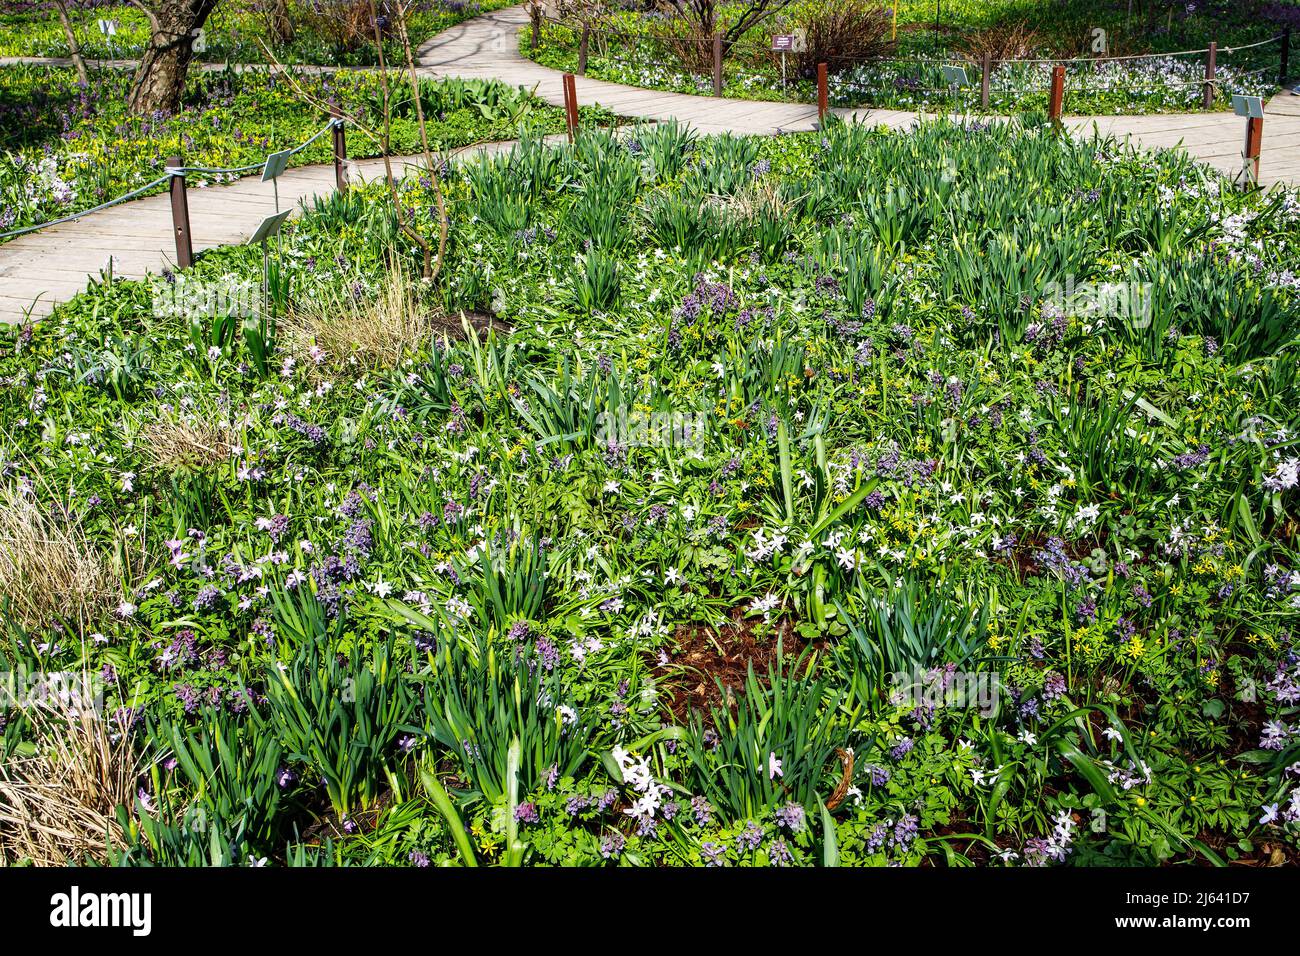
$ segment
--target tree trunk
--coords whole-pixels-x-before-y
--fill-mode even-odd
[[[58,14],[68,44],[69,52],[78,76],[79,83],[85,88],[89,88],[89,77],[84,57],[74,31],[68,11],[66,0],[55,0]]]
[[[219,0],[155,0],[154,6],[146,9],[151,19],[152,39],[141,61],[128,102],[129,109],[137,115],[160,111],[174,112],[179,109],[188,68],[193,58],[194,35],[203,25]]]

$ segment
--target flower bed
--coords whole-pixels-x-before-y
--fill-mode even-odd
[[[13,672],[91,674],[114,738],[145,771],[127,775],[126,829],[110,828],[111,855],[122,862],[693,865],[1158,863],[1294,860],[1300,797],[1295,777],[1296,593],[1297,196],[1239,192],[1176,153],[1148,155],[1014,123],[929,126],[907,134],[833,124],[822,133],[767,139],[696,139],[671,124],[549,149],[530,139],[511,155],[443,170],[452,229],[442,276],[421,283],[381,187],[321,201],[284,236],[271,286],[278,321],[260,308],[261,257],[245,247],[207,253],[186,276],[96,286],[38,327],[11,330],[0,349],[0,542],[7,625],[0,647]],[[29,710],[6,710],[0,780],[27,772],[46,741]],[[404,183],[402,216],[427,233],[433,223],[431,183]],[[50,851],[104,857],[103,833]]]
[[[204,30],[205,48],[198,58],[209,63],[266,63],[268,48],[281,63],[345,66],[371,66],[377,64],[368,0],[329,0],[325,3],[289,1],[287,7],[294,34],[288,42],[276,40],[269,26],[270,17],[256,4],[227,0],[215,8]],[[140,57],[149,39],[147,18],[138,8],[124,4],[94,0],[71,0],[72,23],[84,56],[97,60]],[[27,57],[68,57],[66,36],[52,4],[6,1],[0,4],[0,56]],[[406,4],[411,41],[417,44],[469,18],[511,5],[511,0],[415,0]],[[385,38],[389,61],[399,61],[403,54],[398,40],[390,34]],[[116,33],[110,37],[99,31],[98,20],[116,20]]]

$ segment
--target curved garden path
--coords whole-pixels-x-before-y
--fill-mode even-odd
[[[113,275],[135,279],[172,263],[174,251],[168,196],[160,195],[129,202],[74,222],[54,226],[0,245],[0,323],[46,316],[55,304],[73,297],[113,259]],[[725,132],[770,135],[816,128],[816,108],[805,104],[771,103],[652,91],[578,76],[576,86],[580,102],[601,104],[620,115],[654,120],[679,119],[704,134]],[[561,73],[525,59],[518,51],[518,31],[529,22],[523,7],[518,6],[472,18],[430,39],[417,51],[422,74],[435,77],[490,78],[528,87],[547,102],[562,104]],[[1236,116],[1214,113],[1131,116],[1066,117],[1066,127],[1084,136],[1094,129],[1150,148],[1179,148],[1227,173],[1239,168],[1244,123]],[[189,200],[195,251],[244,241],[262,219],[274,211],[271,187],[254,175],[228,185],[189,190]],[[1283,92],[1271,100],[1267,107],[1260,178],[1264,186],[1280,181],[1300,186],[1300,97]],[[279,184],[283,207],[333,190],[333,166],[298,167],[281,176]],[[902,129],[916,122],[920,113],[884,109],[836,110],[848,119]],[[383,175],[382,159],[351,163],[353,178]],[[60,63],[53,59],[21,58],[21,62]],[[134,64],[123,60],[111,66],[129,67]]]
[[[768,134],[816,128],[816,108],[805,104],[770,103],[646,90],[577,76],[576,86],[580,102],[601,104],[622,115],[659,119],[678,118],[705,133],[726,132]],[[428,75],[493,78],[534,88],[540,98],[562,105],[561,73],[528,60],[519,52],[518,33],[529,21],[522,4],[468,20],[425,43],[419,50],[420,63]],[[1232,174],[1239,170],[1245,122],[1231,113],[1201,113],[1134,116],[1066,116],[1065,125],[1076,133],[1089,134],[1095,125],[1100,134],[1132,139],[1136,144],[1150,148],[1181,147],[1194,157]],[[1300,97],[1283,91],[1267,104],[1260,183],[1285,182],[1300,186]],[[868,124],[904,128],[916,123],[920,113],[886,109],[834,110],[837,114]]]

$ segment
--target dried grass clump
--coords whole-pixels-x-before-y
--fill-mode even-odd
[[[35,498],[11,488],[0,489],[0,604],[7,604],[9,613],[26,629],[36,629],[75,618],[82,628],[109,612],[121,599],[120,581],[110,560],[88,541],[74,517],[49,513]]]
[[[105,719],[91,707],[74,713],[42,703],[25,710],[37,734],[37,751],[30,755],[11,754],[0,763],[0,854],[9,865],[26,859],[39,866],[61,866],[89,861],[107,862],[109,848],[125,848],[116,808],[133,806],[141,766],[132,752],[128,733],[112,738]]]
[[[145,424],[140,430],[138,444],[143,457],[150,466],[170,471],[187,470],[199,470],[229,461],[236,449],[230,438],[230,426],[225,422],[200,418],[190,420],[161,417]]]
[[[781,186],[780,181],[772,177],[756,178],[732,195],[710,197],[710,201],[718,205],[721,210],[742,223],[750,224],[763,217],[783,219],[793,215],[794,208]]]
[[[290,352],[303,364],[337,369],[345,367],[392,368],[424,348],[437,333],[459,332],[459,322],[452,323],[445,317],[423,306],[414,293],[412,284],[400,269],[392,269],[377,298],[372,299],[338,298],[307,311],[293,312],[280,322],[280,328]]]

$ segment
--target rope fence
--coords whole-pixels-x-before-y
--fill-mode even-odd
[[[48,227],[71,222],[135,198],[167,181],[172,177],[168,174],[145,185],[90,209],[57,219],[18,229],[0,233],[0,240],[18,236],[41,230]]]
[[[1221,47],[1214,43],[1205,48],[1161,52],[1084,57],[1032,58],[994,58],[990,56],[954,56],[946,58],[884,55],[868,56],[825,55],[819,58],[821,63],[857,69],[874,64],[890,68],[975,66],[981,73],[981,105],[987,109],[991,72],[1022,67],[1046,67],[1085,66],[1101,72],[1110,64],[1149,61],[1156,66],[1181,58],[1200,57],[1206,62],[1205,78],[1190,79],[1162,78],[1163,87],[1174,89],[1200,87],[1205,91],[1204,106],[1211,108],[1214,94],[1227,88],[1215,75],[1217,57],[1278,45],[1279,53],[1278,85],[1285,85],[1289,70],[1291,30],[1289,26],[1278,34],[1250,43]],[[687,43],[696,46],[702,61],[707,55],[707,47],[711,44],[714,95],[723,96],[724,36],[718,32],[711,36],[668,36],[652,32],[634,33],[591,22],[570,22],[543,15],[532,18],[531,45],[535,49],[541,40],[542,29],[547,27],[564,31],[578,39],[578,75],[586,74],[592,40],[596,41],[600,57],[634,70],[643,68],[648,64],[629,59],[611,50],[607,41],[616,40],[669,48]],[[950,88],[909,86],[908,93],[936,93],[953,92]],[[1106,86],[1108,92],[1150,93],[1146,87]],[[1262,76],[1272,68],[1266,66],[1237,72],[1237,78]],[[774,51],[756,49],[746,52],[752,55]]]
[[[239,167],[206,167],[167,163],[165,167],[165,175],[94,207],[56,219],[21,228],[0,233],[0,241],[35,232],[54,226],[76,221],[141,196],[166,183],[170,184],[173,194],[173,214],[177,214],[177,187],[183,194],[186,174],[215,175],[244,175],[266,169],[270,157],[262,162]],[[334,161],[336,168],[336,180],[340,190],[347,187],[342,165],[346,160],[345,138],[342,134],[347,121],[341,117],[334,117],[324,127],[296,146],[283,152],[287,158],[298,154],[307,149],[327,133],[334,132]],[[188,240],[189,229],[187,220],[183,225],[183,232]],[[179,248],[182,224],[177,222]],[[187,206],[185,219],[188,220]],[[188,257],[192,260],[192,250]]]
[[[1049,59],[1042,58],[994,60],[986,55],[976,65],[982,68],[980,88],[981,105],[987,108],[991,94],[990,79],[992,67],[1048,65],[1052,67],[1049,114],[1053,122],[1061,121],[1066,64],[1086,63],[1095,66],[1113,62],[1198,55],[1207,56],[1205,78],[1192,80],[1164,80],[1165,87],[1203,87],[1207,108],[1224,85],[1215,75],[1216,55],[1238,52],[1277,43],[1281,43],[1280,83],[1285,83],[1288,66],[1291,30],[1287,28],[1282,34],[1250,44],[1221,48],[1212,43],[1207,49],[1110,57]],[[238,167],[183,166],[179,157],[171,157],[165,168],[165,175],[89,209],[27,227],[0,232],[1,241],[81,219],[136,198],[168,182],[170,186],[179,265],[186,268],[193,260],[185,192],[187,174],[212,175],[244,175],[266,169],[270,160]],[[346,120],[336,114],[327,124],[297,146],[280,153],[289,158],[304,151],[332,131],[336,183],[340,191],[346,190]],[[971,65],[970,59],[830,57],[855,62],[939,67]],[[580,73],[585,71],[591,36],[622,37],[640,42],[659,38],[610,31],[594,32],[589,24],[581,25]],[[564,88],[567,125],[571,141],[577,134],[577,97],[571,74],[566,74]],[[829,109],[828,66],[824,59],[817,67],[818,115],[824,118]],[[722,34],[714,34],[712,41],[714,65],[714,94],[722,96]],[[919,74],[914,82],[900,75],[894,81],[904,81],[908,93],[955,94],[957,86],[940,87],[922,86]],[[533,41],[536,46],[541,22],[575,32],[574,25],[544,17],[533,20]],[[1106,87],[1107,91],[1150,92],[1136,87]],[[1250,77],[1268,71],[1266,66],[1237,74]],[[996,90],[1000,97],[1007,92],[1023,96],[1024,91]],[[615,61],[636,65],[613,55]]]

